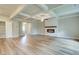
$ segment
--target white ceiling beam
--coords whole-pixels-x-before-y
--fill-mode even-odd
[[[20,5],[12,14],[10,17],[10,19],[17,15],[24,7],[26,5]]]
[[[18,13],[23,16],[31,17],[29,14],[23,13]]]
[[[45,11],[48,11],[48,7],[46,5],[42,4],[38,4],[39,7]]]
[[[60,16],[58,17],[67,15],[77,13],[79,12],[79,5],[75,5],[74,4],[70,5],[62,5],[56,8],[51,10],[51,11],[56,9],[59,11],[58,16]],[[65,10],[66,9],[68,10],[62,11],[60,12],[59,10],[63,10],[64,8],[65,6]]]
[[[50,9],[50,11],[52,11],[56,9],[64,7],[66,4],[64,5],[58,6],[55,8]]]
[[[45,11],[49,12],[49,13],[53,15],[51,16],[55,15],[53,16],[58,17],[55,12],[49,10],[48,8],[49,7],[44,4],[38,4],[39,7]]]
[[[50,11],[57,10],[55,9],[59,10],[59,9],[63,10],[64,8],[63,7],[67,8],[68,7],[72,8],[71,9],[67,11],[62,12],[59,14],[58,15],[59,17],[71,14],[79,12],[79,5],[75,4],[70,5],[72,6],[62,5],[57,7],[50,10]]]
[[[75,17],[79,17],[79,14],[74,14],[74,15],[62,16],[60,16],[60,18],[64,18]]]
[[[75,9],[73,10],[73,9],[66,12],[64,12],[58,16],[63,16],[76,13],[79,13],[79,9]]]
[[[52,11],[58,8],[60,8],[64,6],[65,5],[61,5],[61,6],[56,7],[49,10],[49,13],[50,11],[52,15],[56,16],[57,19],[59,16],[60,15],[58,15],[54,12]]]

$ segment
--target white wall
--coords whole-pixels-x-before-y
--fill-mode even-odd
[[[22,36],[23,35],[22,28],[22,22],[19,22],[19,35]]]
[[[19,37],[20,34],[19,31],[20,33],[19,28],[20,30],[19,25],[19,21],[12,21],[12,37]]]
[[[12,21],[5,17],[0,16],[0,21],[5,22],[5,27],[4,25],[5,29],[4,27],[5,32],[4,37],[3,36],[0,37],[1,39],[1,37],[4,38],[6,37],[7,38],[13,37],[12,36]]]
[[[12,21],[6,21],[6,26],[5,24],[6,28],[6,38],[8,38],[12,37]]]
[[[44,22],[42,22],[39,20],[34,20],[32,23],[32,34],[44,34]]]
[[[58,19],[56,18],[51,18],[47,20],[45,20],[45,26],[58,26]],[[57,28],[55,27],[51,29],[55,29],[55,33],[48,33],[47,30],[49,28],[45,28],[45,35],[56,36],[57,34]]]
[[[45,26],[57,26],[57,21],[59,21],[55,18],[53,18],[55,19],[51,18],[47,20],[45,20]]]
[[[49,21],[45,22],[45,25],[56,25],[57,27],[56,33],[54,34],[50,34],[48,35],[60,37],[71,38],[79,38],[79,16],[74,16],[72,17],[62,17],[62,18],[47,20]]]
[[[0,15],[0,22],[4,22],[5,23],[4,28],[5,31],[3,32],[5,32],[4,35],[0,35],[0,38],[6,38],[4,37],[8,38],[17,37],[20,35],[20,31],[19,33],[20,29],[18,29],[22,26],[20,26],[20,22],[18,21],[13,20],[15,19],[9,20],[8,18],[2,17]],[[4,25],[0,25],[2,27]],[[1,31],[0,33],[2,33]]]
[[[5,22],[4,21],[0,21],[0,38],[2,38],[6,37],[6,31],[5,28],[6,30],[5,26]]]
[[[58,22],[58,32],[59,36],[64,37],[72,37],[76,38],[74,37],[79,38],[79,17],[78,16],[76,17],[71,17],[67,18],[67,17],[59,19]]]
[[[32,28],[32,23],[26,22],[25,27],[26,27],[25,30],[26,34],[31,34]]]

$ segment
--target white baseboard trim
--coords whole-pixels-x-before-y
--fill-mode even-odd
[[[69,37],[65,36],[67,37],[63,36],[53,36],[56,37],[60,38],[71,39],[79,39],[79,37]],[[49,34],[49,36],[50,36],[50,35]]]
[[[14,35],[16,36],[10,36],[0,37],[1,38],[16,38],[21,36],[17,35]]]
[[[72,39],[79,39],[79,37],[69,36],[60,36],[52,35],[44,34],[46,35],[56,37],[61,38]]]

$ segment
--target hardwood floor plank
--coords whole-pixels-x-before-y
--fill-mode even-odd
[[[78,42],[74,40],[62,38],[53,37],[42,35],[29,35],[31,36],[26,36],[17,38],[13,38],[5,39],[7,38],[1,39],[0,40],[0,55],[79,55],[79,42]]]

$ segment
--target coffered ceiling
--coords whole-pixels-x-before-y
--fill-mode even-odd
[[[57,5],[53,4],[49,5],[47,3],[46,5],[42,4],[43,5],[37,4],[28,4],[28,5],[23,8],[23,9],[16,17],[20,15],[19,19],[20,18],[29,19],[28,18],[30,19],[31,18],[39,20],[44,19],[51,18],[52,17],[56,17],[56,14],[52,11],[51,13],[51,10],[57,7],[62,6],[60,5],[59,5],[55,4]],[[24,18],[24,17],[25,17],[26,18]]]
[[[14,15],[20,11],[23,6],[24,5],[14,4],[16,5],[12,4],[0,4],[0,16],[7,17],[9,18],[14,16]]]
[[[47,6],[49,10],[53,9],[62,5],[63,4],[46,4],[46,6]]]
[[[11,4],[5,5],[7,4],[4,4],[0,5],[0,16],[7,17],[11,19],[12,18],[17,18],[27,20],[31,19],[35,20],[33,19],[38,20],[52,18],[58,18],[62,16],[69,15],[69,14],[72,15],[72,14],[79,15],[79,5],[77,4],[63,4],[65,5],[61,4],[24,4],[26,5],[20,4]]]

